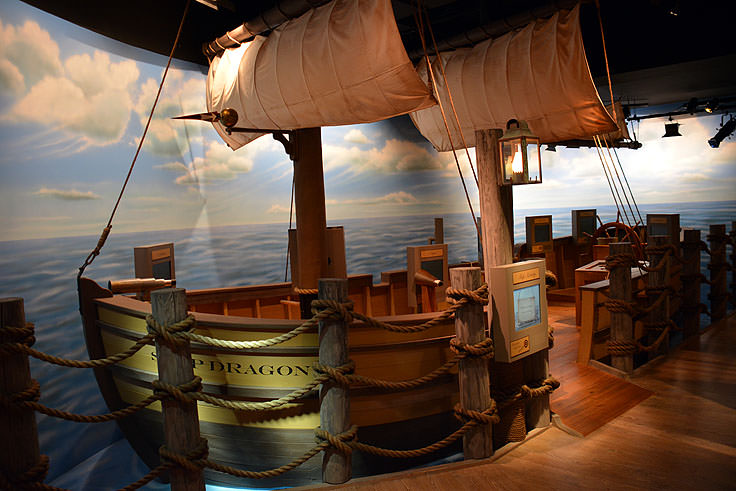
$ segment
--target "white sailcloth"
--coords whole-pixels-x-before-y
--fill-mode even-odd
[[[415,70],[404,49],[389,0],[335,0],[278,27],[268,37],[258,36],[251,42],[226,51],[211,62],[207,82],[207,109],[211,112],[233,107],[239,114],[238,127],[269,129],[290,129],[374,122],[428,107],[436,103]],[[235,149],[262,135],[262,133],[234,133],[228,136],[219,122],[214,127],[226,143]]]
[[[602,104],[592,79],[585,55],[579,23],[579,5],[570,11],[560,11],[547,20],[538,20],[515,32],[482,42],[471,48],[442,53],[439,60],[433,59],[431,63],[437,85],[434,96],[441,98],[455,148],[462,148],[462,143],[439,64],[443,64],[463,135],[468,147],[475,146],[475,129],[504,128],[509,118],[526,120],[531,130],[545,143],[587,137],[616,130],[616,125]],[[452,149],[443,121],[439,105],[410,114],[418,130],[440,151],[447,151]],[[418,65],[418,70],[424,81],[430,81],[425,60]]]

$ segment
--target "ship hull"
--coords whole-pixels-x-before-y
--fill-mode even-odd
[[[315,445],[314,429],[319,426],[319,400],[315,392],[282,409],[263,411],[246,411],[226,409],[198,402],[201,435],[208,440],[210,459],[248,471],[259,471],[279,467],[301,456]],[[191,343],[194,373],[203,378],[203,392],[235,400],[262,401],[280,397],[305,385],[314,378],[313,365],[318,359],[318,337],[316,328],[281,345],[265,348],[238,351]],[[394,449],[410,449],[424,446],[442,438],[459,427],[452,415],[452,407],[458,399],[456,374],[450,373],[426,386],[411,390],[387,392],[367,387],[355,387],[350,389],[350,420],[359,427],[358,439],[363,442]],[[448,343],[455,331],[451,320],[420,333],[399,334],[361,325],[351,327],[349,335],[350,358],[356,363],[356,373],[384,380],[406,380],[424,375],[452,358]],[[145,316],[150,313],[150,304],[123,295],[116,295],[83,277],[79,282],[80,303],[90,358],[100,358],[124,350],[147,333]],[[156,346],[147,345],[134,356],[112,367],[95,371],[98,383],[109,408],[115,410],[137,402],[151,394],[151,382],[157,378]],[[301,324],[301,320],[254,318],[194,311],[197,333],[224,339],[241,340],[267,339],[291,330]],[[121,421],[120,426],[129,442],[149,467],[159,464],[158,449],[164,442],[160,403],[153,403],[149,408]],[[259,487],[292,486],[321,482],[321,459],[318,455],[299,467],[278,477],[261,480],[241,480],[213,471],[206,471],[206,479],[211,482]],[[388,459],[355,452],[353,456],[353,477],[393,471],[422,464],[461,451],[458,444],[428,457],[411,459]],[[407,324],[419,324],[435,314],[386,316],[383,320]],[[195,310],[205,291],[192,295],[192,306]]]

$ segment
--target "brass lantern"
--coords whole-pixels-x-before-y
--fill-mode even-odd
[[[499,146],[501,162],[501,172],[502,184],[529,184],[542,182],[540,144],[540,139],[530,131],[526,122],[510,119],[503,137],[499,139]]]

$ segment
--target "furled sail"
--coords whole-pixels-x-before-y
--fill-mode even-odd
[[[207,111],[218,111],[230,107],[239,113],[238,127],[270,129],[291,129],[372,122],[411,112],[436,104],[429,90],[417,74],[404,49],[394,18],[390,0],[335,0],[278,27],[268,37],[258,36],[251,42],[226,51],[211,62],[207,82]],[[258,137],[260,133],[235,133],[228,135],[219,123],[214,123],[215,129],[234,150]]]
[[[545,143],[585,137],[617,130],[616,124],[603,106],[592,79],[584,52],[579,20],[579,5],[570,11],[560,11],[547,20],[539,20],[518,31],[482,42],[471,48],[442,53],[439,60],[435,58],[431,62],[436,83],[435,98],[440,96],[455,147],[463,147],[439,64],[443,63],[449,87],[466,144],[470,147],[475,145],[475,129],[505,128],[508,119],[526,120],[531,130]],[[452,150],[439,105],[411,113],[412,119],[419,130],[439,151]],[[426,60],[417,67],[420,74],[429,84]]]

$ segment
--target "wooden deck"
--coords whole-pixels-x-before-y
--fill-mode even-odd
[[[356,480],[333,488],[359,490],[531,489],[535,488],[562,489],[580,488],[593,489],[736,489],[736,326],[736,315],[712,327],[698,339],[682,346],[666,359],[642,370],[629,383],[590,368],[575,366],[575,343],[574,310],[568,307],[553,306],[550,314],[556,325],[556,345],[551,354],[551,370],[562,382],[563,386],[552,400],[552,406],[566,424],[586,436],[577,437],[553,427],[530,434],[526,441],[510,450],[505,447],[489,460],[463,462]]]

